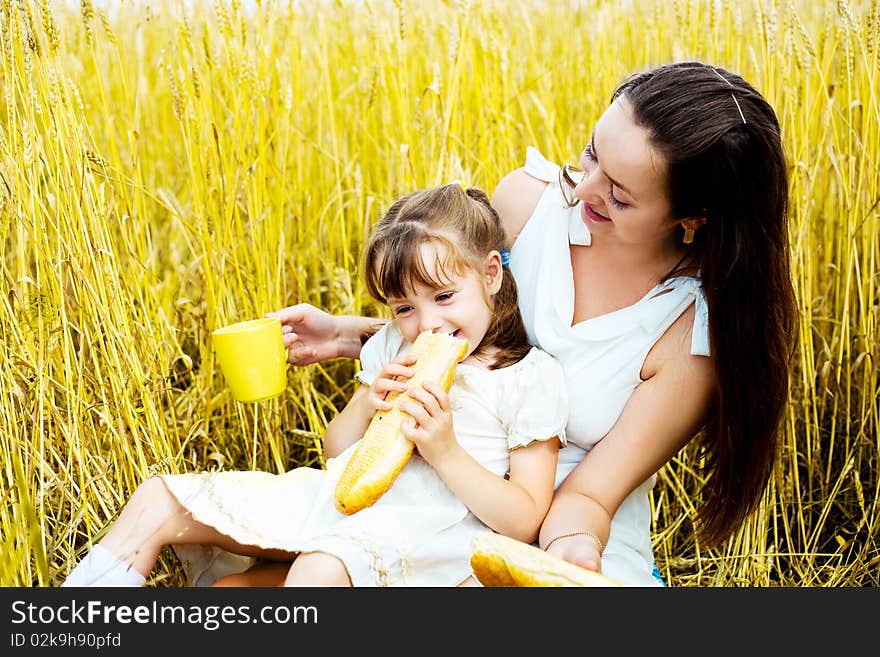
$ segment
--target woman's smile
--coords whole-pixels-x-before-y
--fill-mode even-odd
[[[586,202],[582,201],[581,214],[585,221],[600,222],[611,222],[610,218],[598,213]]]

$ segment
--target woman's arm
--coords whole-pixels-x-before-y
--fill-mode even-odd
[[[358,358],[364,341],[385,324],[388,320],[350,315],[334,316],[309,304],[302,303],[267,314],[266,317],[274,317],[281,320],[284,344],[288,351],[288,361],[294,365],[305,365],[333,358]]]
[[[599,552],[595,540],[583,534],[555,540],[559,536],[573,532],[591,532],[605,545],[609,537],[611,519],[621,503],[628,495],[672,458],[698,431],[708,418],[715,385],[715,375],[710,358],[690,355],[690,328],[694,312],[691,308],[681,316],[656,344],[645,364],[644,373],[647,379],[637,387],[611,431],[588,453],[559,487],[541,529],[539,543],[548,551],[580,565],[599,570]]]

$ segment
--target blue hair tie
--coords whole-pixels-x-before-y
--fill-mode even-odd
[[[510,251],[506,248],[502,248],[500,252],[502,267],[506,268],[509,267],[510,259]]]

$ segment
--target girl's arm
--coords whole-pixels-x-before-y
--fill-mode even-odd
[[[288,361],[294,365],[305,365],[333,358],[358,358],[364,341],[381,327],[387,320],[349,315],[334,316],[309,304],[302,303],[267,314],[266,317],[274,317],[281,320],[284,344],[288,351]]]
[[[325,458],[334,458],[363,436],[370,421],[374,410],[369,403],[369,387],[361,384],[345,407],[327,425],[324,436],[323,449]]]
[[[489,471],[458,445],[434,466],[443,480],[456,496],[485,524],[496,532],[527,543],[532,543],[537,539],[539,530],[551,504],[560,442],[555,437],[549,440],[537,441],[527,446],[515,449],[510,454],[510,466],[509,479],[505,479]]]
[[[326,459],[337,456],[363,436],[376,410],[390,410],[392,405],[384,400],[386,396],[392,390],[402,391],[406,389],[405,381],[398,380],[397,377],[410,378],[413,374],[411,366],[416,360],[410,356],[404,355],[386,365],[370,386],[360,385],[346,406],[327,426],[324,439],[324,454]]]
[[[540,532],[540,547],[567,560],[599,571],[599,549],[595,540],[584,533],[593,533],[604,546],[608,539],[611,520],[618,507],[627,496],[671,459],[698,431],[708,418],[715,382],[714,372],[710,358],[690,355],[690,329],[693,319],[692,307],[679,318],[655,346],[644,372],[647,380],[637,387],[611,431],[596,444],[559,487]],[[572,537],[556,538],[572,532],[583,532]]]
[[[432,382],[425,382],[421,388],[410,389],[407,394],[415,400],[401,402],[400,408],[410,414],[414,421],[405,422],[402,428],[405,435],[416,444],[422,457],[432,466],[450,489],[482,522],[497,532],[527,543],[534,542],[552,499],[559,445],[556,437],[521,447],[511,452],[509,479],[505,479],[488,470],[459,445],[454,434],[448,396],[439,386]]]

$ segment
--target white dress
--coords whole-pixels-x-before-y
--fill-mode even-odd
[[[698,278],[677,277],[658,285],[633,305],[572,325],[574,309],[574,287],[569,244],[590,245],[590,234],[580,215],[580,207],[568,208],[560,191],[559,166],[545,159],[536,149],[528,147],[524,170],[534,177],[549,183],[534,211],[510,250],[510,267],[518,284],[520,306],[531,343],[556,357],[563,366],[571,411],[566,428],[568,444],[560,453],[556,483],[557,487],[592,447],[608,433],[617,420],[631,394],[641,382],[640,373],[645,358],[656,341],[691,304],[695,303],[695,316],[692,333],[691,354],[709,356],[707,305]],[[650,533],[651,521],[648,494],[655,482],[655,474],[624,499],[612,520],[610,537],[602,558],[603,573],[627,585],[652,586],[661,584],[652,574],[654,562]]]
[[[238,471],[168,475],[161,477],[178,501],[200,521],[243,544],[295,552],[326,552],[342,559],[354,586],[455,586],[472,574],[469,564],[473,534],[487,529],[447,487],[435,471],[416,452],[391,487],[375,504],[352,515],[343,515],[334,507],[333,492],[339,476],[357,444],[327,462],[325,470],[301,467],[279,475],[262,472]],[[461,446],[490,471],[502,477],[508,471],[510,450],[557,436],[564,445],[568,410],[560,363],[535,347],[522,360],[510,366],[492,371],[465,364],[458,364],[449,396],[456,436]],[[221,576],[248,568],[255,560],[211,546],[174,544],[192,586],[207,586]],[[388,361],[402,354],[410,347],[392,322],[367,341],[361,353],[361,369],[356,378],[369,385]]]

